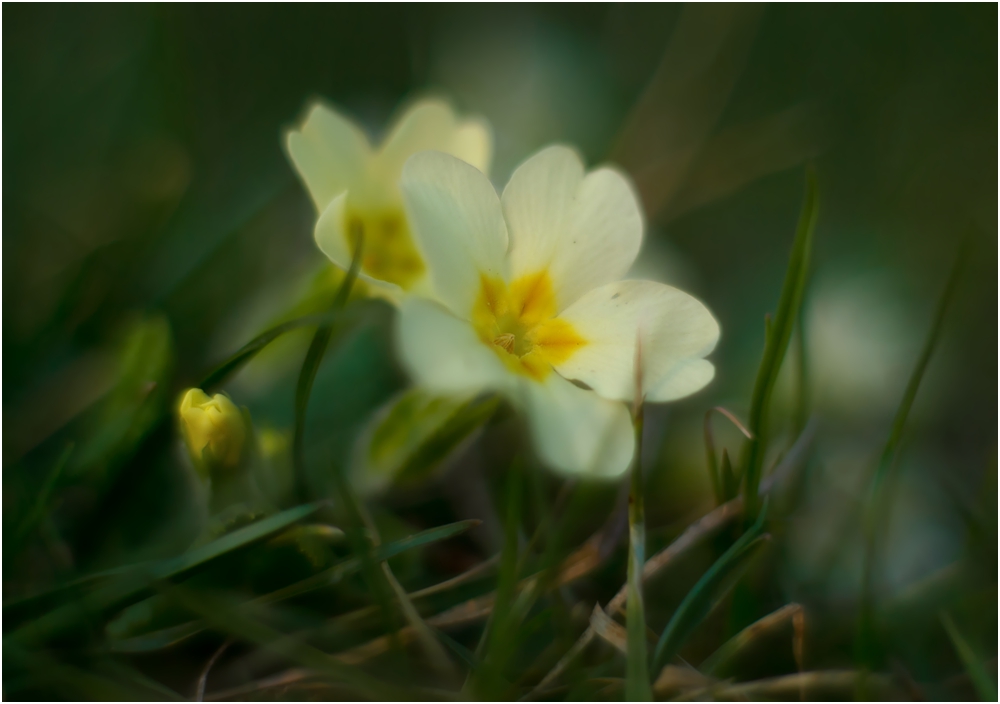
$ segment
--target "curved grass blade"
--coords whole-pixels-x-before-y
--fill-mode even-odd
[[[727,641],[701,664],[700,669],[703,674],[713,677],[725,674],[726,667],[732,662],[733,658],[763,633],[767,632],[787,621],[793,621],[803,613],[802,605],[793,603],[782,607],[756,621],[745,628]]]
[[[522,497],[523,468],[521,459],[516,457],[507,475],[506,498],[506,514],[504,524],[504,543],[501,551],[497,589],[491,615],[485,628],[476,651],[481,664],[464,689],[482,699],[503,699],[501,689],[504,685],[503,668],[510,655],[510,647],[514,641],[519,622],[510,618],[513,610],[518,577],[519,547],[518,534],[522,512]]]
[[[767,426],[771,397],[799,311],[808,274],[812,241],[818,210],[818,191],[815,174],[811,169],[807,171],[805,200],[798,224],[782,289],[773,321],[766,325],[764,354],[753,387],[748,424],[753,437],[745,443],[742,475],[745,481],[744,494],[747,522],[755,520],[758,512],[758,488],[768,440]]]
[[[454,672],[452,665],[443,647],[420,616],[407,594],[394,575],[387,561],[374,559],[374,549],[379,545],[380,540],[376,526],[357,499],[352,487],[341,472],[337,471],[335,475],[340,496],[347,509],[355,528],[347,534],[352,538],[366,578],[388,620],[391,616],[389,605],[394,594],[402,613],[411,628],[415,631],[432,666],[446,677]]]
[[[998,695],[997,685],[992,679],[982,661],[977,655],[971,646],[958,630],[950,616],[946,612],[942,612],[940,616],[941,621],[972,682],[981,701],[997,701]]]
[[[304,455],[304,438],[306,413],[314,380],[334,330],[334,322],[318,325],[302,365],[296,386],[294,410],[293,463],[296,493],[300,501],[307,500],[308,491]],[[363,232],[359,234],[357,245],[348,271],[336,294],[331,310],[338,313],[346,303],[359,271],[364,242]]]
[[[188,621],[180,624],[132,637],[111,640],[108,647],[111,652],[118,653],[140,653],[153,652],[174,646],[195,635],[204,631],[206,627],[205,623],[200,621]]]
[[[14,535],[11,546],[7,548],[11,556],[16,555],[25,540],[43,518],[52,493],[63,472],[68,464],[74,449],[74,445],[71,441],[60,455],[46,479],[30,511],[19,524]]]
[[[731,480],[724,481],[720,474],[720,470],[715,447],[715,443],[711,420],[713,412],[717,412],[727,418],[747,439],[752,440],[753,435],[739,420],[732,412],[721,406],[716,406],[705,412],[703,423],[703,431],[709,475],[717,505],[724,503],[735,496],[729,493]],[[731,467],[729,472],[731,476]]]
[[[733,586],[749,565],[751,559],[768,538],[762,534],[767,505],[766,501],[753,526],[742,535],[711,567],[691,589],[675,612],[659,640],[654,655],[653,673],[658,673],[678,652],[686,640],[716,604]]]
[[[249,342],[205,376],[198,386],[207,392],[225,382],[229,377],[240,369],[269,344],[284,334],[304,327],[328,325],[337,320],[339,316],[335,311],[326,314],[307,316],[294,319],[278,325],[262,333]]]
[[[875,663],[875,633],[873,596],[875,575],[874,570],[879,537],[887,521],[891,496],[889,489],[899,453],[899,447],[909,414],[927,368],[940,339],[946,315],[957,288],[968,252],[968,242],[962,245],[938,302],[932,324],[895,415],[890,433],[869,485],[863,526],[865,539],[862,567],[861,604],[856,644],[856,654],[862,667],[872,667]]]

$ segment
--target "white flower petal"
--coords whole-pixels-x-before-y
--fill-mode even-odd
[[[629,413],[624,404],[602,398],[593,392],[582,389],[556,374],[550,374],[543,383],[525,379],[519,385],[519,398],[514,402],[525,409],[534,446],[541,459],[553,469],[565,474],[598,478],[616,478],[627,470],[634,454],[634,433]]]
[[[310,194],[318,212],[322,212],[333,198],[363,180],[371,155],[371,150],[366,137],[358,126],[329,107],[317,103],[310,110],[306,119],[298,130],[292,130],[287,134],[286,142],[289,155]]]
[[[642,382],[646,400],[654,402],[672,400],[694,393],[710,381],[714,373],[713,365],[701,359],[713,350],[719,337],[719,326],[704,304],[688,294],[667,285],[648,281],[618,281],[588,292],[560,315],[587,342],[556,368],[564,376],[582,381],[606,398],[632,400],[636,384],[635,367],[637,337],[642,340]]]
[[[582,162],[573,150],[562,146],[553,146],[540,151],[516,169],[503,193],[502,203],[511,238],[511,277],[531,274],[543,269],[548,269],[555,290],[557,309],[562,310],[588,290],[619,278],[629,269],[639,250],[643,226],[639,202],[628,180],[618,172],[608,168],[602,168],[585,175]]]
[[[493,133],[490,124],[483,118],[473,117],[459,123],[451,148],[447,151],[474,166],[485,174],[489,175],[493,153]]]
[[[506,278],[505,257],[508,239],[499,199],[489,179],[474,167],[456,157],[439,152],[422,152],[410,158],[403,169],[401,186],[412,230],[426,259],[435,290],[442,301],[461,317],[467,318],[481,289],[481,276]]]
[[[402,301],[397,322],[399,349],[404,365],[417,383],[432,392],[441,394],[476,393],[485,390],[504,390],[509,387],[513,375],[506,369],[498,356],[480,340],[469,323],[456,317],[436,303],[422,298],[410,296]]]
[[[669,371],[656,379],[654,384],[643,384],[646,388],[646,399],[651,402],[666,402],[686,397],[702,389],[711,382],[715,374],[715,368],[712,363],[704,359],[686,359],[678,362],[670,367]]]
[[[346,191],[337,195],[320,214],[314,230],[314,238],[320,250],[336,265],[346,271],[351,267],[352,255],[348,247],[345,231],[345,212],[349,195]],[[377,287],[371,294],[382,296],[395,303],[402,295],[403,291],[398,285],[371,276],[360,270],[357,277]],[[427,288],[426,279],[420,279],[412,290],[423,292]]]
[[[469,163],[484,172],[488,171],[492,148],[492,136],[487,124],[481,120],[460,121],[447,103],[439,100],[423,100],[414,104],[401,116],[376,157],[377,170],[395,186],[407,158],[418,152],[434,150],[451,154]]]

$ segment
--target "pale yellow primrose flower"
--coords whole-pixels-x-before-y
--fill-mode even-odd
[[[239,465],[247,434],[242,412],[222,393],[210,397],[199,388],[191,388],[184,395],[179,407],[182,431],[186,445],[194,463],[199,469],[207,474],[214,469],[231,470]]]
[[[439,302],[411,296],[402,302],[398,325],[402,359],[418,383],[435,393],[465,393],[489,390],[501,392],[525,413],[539,457],[554,469],[571,474],[614,477],[626,471],[634,454],[634,437],[625,401],[633,398],[640,377],[644,399],[655,402],[678,399],[702,388],[714,377],[714,366],[703,358],[716,346],[720,327],[702,302],[670,286],[648,281],[620,280],[639,252],[643,226],[639,202],[626,177],[606,167],[587,173],[573,150],[555,145],[535,154],[516,170],[500,198],[485,175],[459,159],[436,151],[413,155],[402,171],[401,190]],[[569,380],[581,381],[593,390],[584,389]]]
[[[398,294],[399,290],[429,293],[426,264],[412,238],[398,186],[403,165],[412,154],[426,150],[436,150],[451,154],[486,172],[492,155],[492,138],[489,126],[480,119],[459,120],[447,103],[435,100],[423,100],[412,105],[395,124],[379,149],[373,149],[362,130],[354,123],[323,104],[314,104],[299,129],[290,131],[287,136],[288,154],[309,192],[319,214],[314,236],[319,247],[333,263],[344,269],[348,268],[360,237],[364,238],[360,277]]]

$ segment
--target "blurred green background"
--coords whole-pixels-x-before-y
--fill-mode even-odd
[[[721,403],[744,419],[764,339],[764,315],[775,307],[801,202],[806,163],[817,168],[821,205],[803,321],[809,406],[818,430],[810,461],[784,503],[763,577],[736,590],[723,631],[793,600],[807,607],[809,666],[850,666],[861,559],[860,502],[961,241],[972,251],[905,433],[887,541],[878,576],[880,598],[899,606],[884,653],[885,668],[899,668],[930,697],[975,696],[937,616],[946,607],[996,678],[996,370],[997,90],[996,5],[716,5],[568,5],[8,6],[4,34],[3,486],[5,603],[99,569],[176,554],[192,543],[205,521],[173,423],[161,421],[181,391],[262,330],[290,316],[323,310],[336,277],[312,241],[313,210],[282,151],[282,135],[313,97],[326,98],[378,137],[403,100],[426,94],[446,96],[462,111],[484,115],[495,129],[494,182],[501,188],[516,164],[552,141],[576,144],[591,164],[611,160],[633,174],[648,214],[647,236],[635,274],[678,285],[705,300],[722,325],[715,382],[691,399],[649,411],[646,440],[650,540],[656,548],[712,506],[701,433],[704,410]],[[306,433],[310,485],[316,497],[335,494],[328,466],[345,460],[372,414],[407,384],[392,347],[392,310],[381,302],[361,301],[362,323],[330,348],[313,388]],[[384,517],[418,530],[465,517],[487,521],[456,547],[431,555],[432,568],[413,566],[414,583],[452,574],[498,550],[502,534],[489,493],[504,429],[495,424],[449,465],[452,480],[374,500]],[[295,383],[310,331],[277,342],[224,387],[237,404],[248,406],[266,453],[288,445]],[[213,647],[203,645],[144,668],[182,694]],[[702,555],[650,600],[656,629],[710,559]],[[790,352],[776,398],[775,429],[791,438],[797,357]],[[597,487],[592,498],[599,510],[579,531],[596,530],[613,508],[617,487]],[[604,599],[625,578],[621,559],[587,591]],[[46,505],[35,504],[51,470],[71,442],[73,449]],[[735,453],[740,435],[719,420],[716,438]],[[5,676],[5,696],[52,696],[35,685],[13,690]],[[790,656],[783,654],[760,672],[788,671]],[[18,530],[37,505],[30,535]]]

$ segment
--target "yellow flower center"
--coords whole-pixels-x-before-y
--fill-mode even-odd
[[[368,212],[348,211],[345,232],[352,258],[356,251],[358,242],[363,234],[364,240],[361,270],[375,278],[397,284],[404,289],[409,289],[424,273],[425,265],[411,237],[404,214],[399,210],[392,209],[379,212]]]
[[[586,344],[586,340],[579,335],[569,323],[556,317],[556,300],[551,280],[546,270],[521,277],[508,284],[501,279],[482,275],[480,292],[472,311],[471,320],[481,340],[492,348],[511,370],[542,381],[552,370],[552,366],[568,360],[575,351]]]

